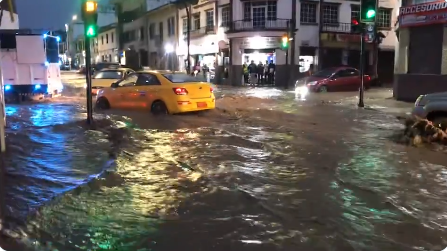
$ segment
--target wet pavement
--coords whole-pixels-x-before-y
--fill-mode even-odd
[[[8,233],[35,250],[115,250],[123,251],[164,250],[333,250],[442,250],[447,246],[445,224],[447,159],[444,151],[410,147],[395,142],[396,137],[403,128],[395,116],[408,110],[412,105],[391,101],[382,91],[371,91],[365,102],[371,109],[356,109],[355,93],[314,94],[304,100],[295,97],[294,93],[271,89],[248,89],[220,88],[217,92],[219,109],[205,113],[160,117],[153,117],[144,111],[108,111],[95,117],[98,122],[96,129],[88,131],[81,120],[85,116],[82,98],[61,98],[48,103],[13,105],[8,106],[8,142],[12,146],[5,158],[7,172],[2,187]]]

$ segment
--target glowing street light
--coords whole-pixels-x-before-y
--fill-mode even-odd
[[[174,48],[172,44],[166,44],[165,47],[165,53],[169,54],[174,52]]]
[[[73,15],[72,18],[73,21],[77,20],[77,15]]]

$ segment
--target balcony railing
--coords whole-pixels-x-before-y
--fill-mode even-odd
[[[278,31],[286,30],[290,27],[291,21],[292,20],[286,19],[275,19],[269,20],[265,19],[259,20],[261,19],[254,19],[252,20],[242,20],[230,22],[228,25],[228,31],[226,32],[232,32],[255,31],[271,31],[280,30]]]
[[[322,26],[322,32],[337,33],[351,33],[351,23],[324,23]]]
[[[206,26],[198,29],[194,29],[190,31],[190,34],[191,38],[198,37],[211,34],[216,34],[216,31],[215,26]],[[183,34],[186,40],[187,31],[184,31]]]

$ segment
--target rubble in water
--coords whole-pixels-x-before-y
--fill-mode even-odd
[[[442,144],[447,145],[447,126],[443,124],[436,124],[426,119],[414,118],[410,118],[405,121],[405,129],[404,134],[405,140],[409,143],[413,145],[418,146],[428,143],[438,143]]]

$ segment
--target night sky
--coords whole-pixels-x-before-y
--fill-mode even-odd
[[[69,22],[74,14],[80,9],[80,0],[15,0],[19,17],[19,22],[20,28],[45,29],[58,29],[63,28],[65,23]]]

